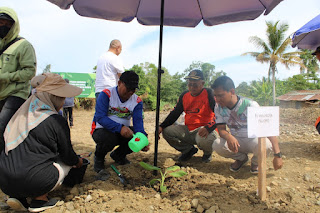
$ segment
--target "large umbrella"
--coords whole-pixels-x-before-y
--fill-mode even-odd
[[[320,47],[320,15],[318,15],[294,33],[292,40],[292,47],[296,47],[296,46],[300,49],[306,49],[315,50],[319,45]]]
[[[263,13],[267,16],[282,0],[47,0],[63,9],[69,9],[71,5],[78,14],[82,16],[125,22],[129,22],[136,18],[139,23],[145,25],[160,25],[159,55],[158,68],[157,98],[156,115],[155,147],[154,164],[156,167],[157,163],[158,141],[158,134],[160,99],[161,75],[164,72],[161,70],[162,64],[162,48],[163,26],[172,26],[195,27],[202,21],[205,25],[209,26],[232,22],[255,19]]]

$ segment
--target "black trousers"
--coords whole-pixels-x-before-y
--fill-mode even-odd
[[[128,143],[130,139],[131,138],[126,138],[121,136],[120,133],[114,133],[107,130],[103,128],[98,128],[93,132],[92,137],[96,144],[95,156],[100,160],[104,160],[104,159],[108,152],[112,151],[113,150],[115,146],[119,145],[119,146],[114,152],[114,156],[118,159],[122,159],[126,157],[126,155],[132,153],[132,150],[129,148]]]
[[[69,119],[69,125],[72,126],[73,126],[73,107],[66,107],[64,108],[63,109],[63,116],[67,121],[67,123]]]
[[[5,99],[0,101],[0,153],[4,148],[4,139],[3,135],[6,127],[11,118],[20,107],[25,101],[25,100],[19,97],[11,96],[10,96]]]

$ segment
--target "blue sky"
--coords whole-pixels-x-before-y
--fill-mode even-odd
[[[82,17],[76,14],[73,9],[63,10],[45,0],[1,0],[1,5],[13,8],[18,13],[21,29],[20,35],[29,40],[35,47],[38,63],[38,69],[37,73],[41,73],[47,64],[51,64],[53,72],[64,72],[91,73],[93,68],[96,64],[98,58],[103,52],[107,51],[110,41],[115,38],[121,40],[124,49],[120,56],[124,62],[126,70],[137,64],[147,62],[158,64],[159,33],[159,26],[145,26],[138,24],[136,19],[129,23],[123,23]],[[243,52],[258,51],[248,40],[250,36],[258,36],[265,39],[266,21],[279,21],[289,23],[288,36],[297,30],[320,13],[320,0],[284,0],[267,16],[260,16],[257,20],[225,24],[209,27],[205,26],[201,23],[196,28],[164,27],[162,66],[167,68],[171,74],[183,72],[193,61],[207,62],[216,66],[216,71],[222,70],[233,79],[236,85],[244,81],[249,82],[267,76],[268,64],[259,64],[252,58],[248,56],[240,56]],[[278,66],[277,78],[284,79],[300,72],[298,66],[289,70],[282,66]]]

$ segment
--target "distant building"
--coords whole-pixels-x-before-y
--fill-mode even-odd
[[[280,107],[283,108],[294,108],[298,109],[306,107],[320,107],[320,90],[296,90],[298,91],[293,91],[283,95],[282,95],[276,98],[281,101],[280,102]]]

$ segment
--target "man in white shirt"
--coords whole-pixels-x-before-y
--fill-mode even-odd
[[[244,165],[248,162],[248,153],[253,153],[253,156],[251,160],[251,167],[250,172],[254,174],[258,174],[258,138],[248,138],[247,131],[247,107],[259,107],[258,103],[250,99],[236,95],[235,91],[235,87],[232,79],[226,76],[221,76],[216,79],[211,87],[213,90],[214,96],[217,104],[216,105],[214,111],[216,118],[216,123],[220,138],[215,140],[213,144],[213,149],[220,155],[227,158],[231,158],[236,161],[230,165],[230,171],[237,172]],[[272,149],[274,153],[273,165],[275,170],[281,169],[283,164],[277,136],[271,136],[266,141],[266,149],[268,154]],[[226,129],[228,125],[229,130]]]
[[[124,71],[124,67],[122,61],[119,56],[122,50],[122,46],[120,41],[116,39],[111,41],[109,48],[109,50],[101,55],[97,63],[96,78],[95,87],[96,91],[96,99],[97,99],[101,91],[107,88],[117,86],[117,85],[119,78]]]

